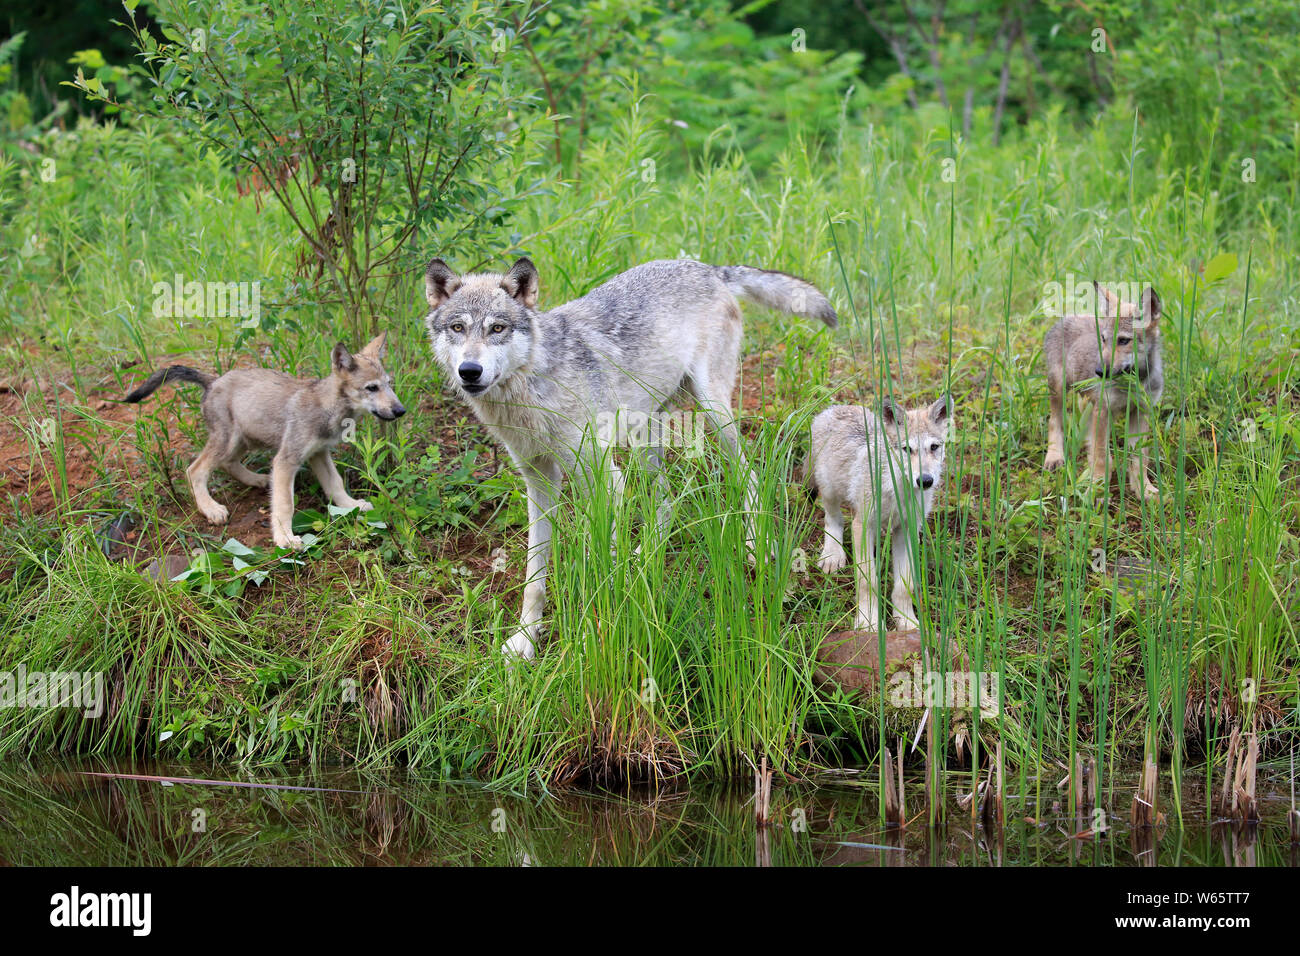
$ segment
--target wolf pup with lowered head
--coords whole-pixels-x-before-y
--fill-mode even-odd
[[[827,298],[810,283],[787,274],[743,266],[712,266],[692,260],[663,260],[639,265],[617,276],[578,299],[545,312],[536,311],[540,281],[534,264],[524,257],[505,274],[456,275],[440,258],[431,261],[426,271],[427,327],[435,355],[449,381],[495,438],[504,444],[525,481],[529,513],[528,558],[520,628],[502,648],[509,656],[532,658],[539,635],[551,536],[550,512],[563,477],[572,473],[580,457],[598,453],[597,443],[610,441],[599,426],[602,418],[646,416],[662,410],[684,389],[696,401],[740,466],[748,471],[731,406],[742,336],[742,319],[737,296],[790,313],[818,318],[833,327],[837,317]],[[756,507],[756,481],[749,471],[748,511]],[[617,491],[620,474],[615,466],[611,477]]]
[[[831,406],[813,420],[810,458],[806,471],[825,508],[825,535],[818,566],[829,574],[846,565],[843,510],[846,506],[851,516],[857,592],[854,629],[875,630],[879,627],[879,581],[874,556],[883,530],[891,531],[894,585],[891,600],[900,629],[919,627],[914,602],[912,542],[917,541],[941,481],[950,411],[949,401],[945,396],[927,407],[906,411],[886,398],[879,417],[863,406]]]
[[[1162,303],[1151,286],[1141,294],[1140,304],[1120,303],[1113,292],[1094,282],[1098,297],[1098,315],[1066,315],[1049,330],[1043,343],[1050,398],[1049,436],[1044,468],[1054,471],[1064,464],[1063,410],[1066,393],[1076,384],[1096,378],[1098,383],[1082,390],[1081,399],[1093,406],[1092,421],[1086,435],[1089,467],[1093,480],[1108,480],[1111,468],[1109,442],[1111,414],[1127,414],[1128,476],[1132,492],[1140,498],[1158,493],[1148,476],[1146,444],[1148,429],[1147,406],[1156,407],[1164,389],[1159,324]],[[1144,394],[1130,394],[1129,385],[1136,385]]]
[[[140,402],[165,382],[180,381],[197,384],[205,390],[201,406],[209,431],[207,444],[186,471],[199,509],[211,524],[223,524],[228,518],[228,509],[211,498],[207,485],[212,468],[221,467],[245,485],[271,489],[271,528],[276,546],[298,550],[303,541],[292,532],[295,475],[302,463],[309,462],[329,500],[338,507],[371,510],[370,502],[349,497],[329,452],[342,438],[347,423],[365,410],[384,420],[394,420],[406,412],[393,390],[393,378],[385,369],[386,333],[380,334],[355,355],[340,343],[332,349],[332,373],[324,379],[302,380],[266,368],[234,369],[219,377],[177,364],[158,370],[124,399],[128,402]],[[274,451],[270,475],[254,473],[242,464],[243,457],[255,446]]]

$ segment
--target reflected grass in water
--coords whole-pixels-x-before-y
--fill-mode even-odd
[[[1300,848],[1290,845],[1285,823],[1286,800],[1280,789],[1262,788],[1264,823],[1251,829],[1219,825],[1134,831],[1123,820],[1132,789],[1117,789],[1109,801],[1111,829],[1104,838],[1077,838],[1088,823],[1046,803],[1038,814],[1030,799],[1009,795],[1006,828],[1000,835],[972,824],[954,803],[947,828],[931,831],[921,818],[901,832],[880,827],[874,787],[850,776],[810,783],[777,783],[772,794],[773,827],[756,829],[751,788],[740,784],[613,793],[566,792],[530,797],[492,790],[474,782],[433,782],[405,773],[374,775],[343,771],[249,777],[232,768],[197,768],[192,765],[116,765],[88,762],[12,767],[0,772],[0,862],[13,865],[132,866],[183,865],[252,866],[470,865],[735,866],[917,865],[1300,866]],[[330,788],[318,791],[253,789],[88,776],[84,771],[152,774]],[[1183,795],[1184,800],[1204,799],[1193,784]]]

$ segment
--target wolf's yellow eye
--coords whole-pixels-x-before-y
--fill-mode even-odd
[[[498,323],[491,326],[491,334],[499,334],[505,331],[506,327],[502,324]]]
[[[462,324],[458,323],[455,323],[450,326],[450,330],[455,333],[459,334],[463,332],[464,328]]]

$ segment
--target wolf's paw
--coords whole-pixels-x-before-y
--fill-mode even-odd
[[[847,562],[847,555],[842,551],[838,553],[824,554],[819,557],[818,566],[825,573],[829,574],[834,573],[846,566]]]
[[[914,614],[900,613],[896,615],[896,629],[900,631],[915,630],[919,630],[919,621]]]
[[[1143,490],[1142,497],[1147,498],[1158,498],[1158,489],[1153,483],[1148,480],[1145,483]]]
[[[355,505],[360,511],[365,512],[371,511],[374,506],[370,501],[363,499],[357,500]]]
[[[1044,469],[1050,471],[1055,471],[1060,469],[1064,464],[1064,459],[1062,453],[1055,451],[1049,451],[1044,462]]]
[[[201,509],[204,516],[210,524],[217,525],[227,523],[229,516],[228,507],[215,503],[210,507],[205,507]]]
[[[301,550],[304,546],[302,538],[296,535],[288,534],[277,531],[273,533],[274,542],[277,547],[289,550]]]
[[[535,647],[533,642],[526,632],[522,630],[514,635],[501,646],[501,651],[511,663],[523,660],[532,660],[535,656]]]
[[[879,609],[870,609],[867,611],[860,610],[856,613],[853,626],[855,630],[859,630],[871,632],[876,632],[880,628]]]

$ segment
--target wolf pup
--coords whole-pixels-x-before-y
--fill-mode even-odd
[[[534,655],[544,604],[551,531],[549,516],[563,477],[572,473],[580,458],[598,452],[595,424],[607,416],[649,415],[667,406],[682,389],[693,396],[738,463],[747,470],[730,404],[738,367],[743,324],[737,297],[794,314],[818,318],[833,328],[837,317],[827,298],[808,282],[787,274],[743,266],[713,266],[690,260],[653,261],[622,273],[578,299],[545,312],[536,311],[540,279],[532,262],[523,257],[505,274],[458,275],[440,259],[431,260],[426,273],[427,327],[435,356],[448,379],[493,436],[504,444],[525,482],[529,513],[528,559],[520,628],[502,648],[508,655],[528,659]],[[756,508],[756,482],[751,471],[747,504]],[[613,468],[616,490],[620,473]]]
[[[1097,378],[1097,383],[1081,391],[1084,402],[1093,404],[1092,422],[1086,436],[1090,472],[1094,480],[1108,480],[1111,468],[1109,441],[1111,414],[1127,413],[1128,475],[1131,491],[1140,498],[1158,493],[1147,472],[1146,436],[1149,429],[1146,406],[1156,407],[1164,388],[1159,329],[1161,303],[1157,293],[1149,286],[1141,295],[1140,305],[1121,303],[1111,291],[1094,282],[1098,297],[1098,315],[1067,315],[1046,333],[1044,351],[1050,398],[1049,436],[1044,468],[1054,471],[1064,464],[1063,408],[1066,393],[1074,384]],[[1130,395],[1129,386],[1136,384],[1146,395]]]
[[[874,557],[882,531],[891,530],[894,586],[891,599],[900,630],[919,626],[914,606],[912,543],[920,538],[921,527],[930,512],[942,475],[950,412],[947,396],[926,407],[906,411],[886,398],[879,417],[863,406],[831,406],[813,419],[810,457],[806,472],[825,509],[825,535],[818,566],[829,574],[846,565],[843,507],[851,513],[857,590],[856,630],[876,630],[879,625],[879,580]]]
[[[208,442],[186,471],[199,509],[211,524],[223,524],[228,518],[228,509],[211,498],[207,486],[210,471],[219,466],[248,486],[271,489],[271,529],[277,547],[299,550],[303,541],[292,532],[295,475],[301,464],[308,461],[330,501],[338,507],[371,510],[371,502],[352,498],[347,493],[329,451],[341,440],[347,423],[364,410],[383,420],[393,421],[407,411],[394,393],[392,376],[385,370],[386,331],[354,355],[341,343],[332,349],[332,373],[324,379],[300,380],[270,369],[234,369],[219,377],[177,364],[158,370],[124,399],[128,402],[140,402],[165,382],[180,381],[197,384],[205,390],[201,406],[209,431]],[[270,475],[251,472],[240,460],[255,446],[274,450]]]

